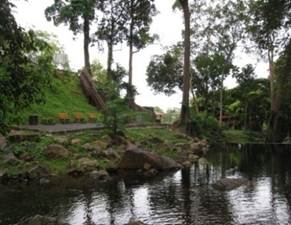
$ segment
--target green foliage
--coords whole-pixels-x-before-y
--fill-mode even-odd
[[[187,127],[189,134],[202,138],[209,140],[210,143],[216,143],[221,141],[223,136],[222,133],[222,129],[219,124],[219,122],[215,118],[211,116],[206,113],[196,113],[191,116],[191,120]]]
[[[168,109],[164,115],[163,114],[163,118],[162,123],[167,124],[172,124],[177,121],[178,121],[180,113],[180,109],[178,108],[171,108],[173,109]]]
[[[46,8],[45,13],[46,16],[49,21],[53,20],[54,24],[58,25],[62,23],[69,25],[71,31],[73,31],[75,35],[76,34],[82,31],[82,27],[83,25],[81,21],[80,23],[80,18],[86,18],[91,21],[95,18],[95,11],[96,3],[99,1],[91,0],[83,0],[85,1],[75,0],[66,1],[60,0],[54,0],[54,3],[50,6]]]
[[[144,48],[147,44],[153,42],[156,36],[151,36],[149,30],[150,32],[150,25],[152,21],[153,16],[155,16],[157,12],[153,0],[124,0],[120,2],[123,4],[123,8],[125,9],[124,16],[127,22],[124,27],[128,43],[130,46],[131,44],[138,50]]]
[[[148,85],[152,87],[154,91],[158,92],[162,92],[168,95],[174,94],[177,87],[182,88],[182,79],[183,65],[181,61],[182,53],[181,47],[178,46],[174,46],[168,50],[164,55],[157,55],[152,58],[147,68],[147,81]]]
[[[106,110],[104,113],[104,124],[111,128],[110,129],[113,135],[117,135],[124,130],[125,127],[124,127],[126,120],[126,111],[127,107],[126,107],[124,102],[122,99],[116,98],[117,99],[113,99],[106,102]]]
[[[250,73],[252,70],[250,66],[245,67],[237,76],[239,85],[231,90],[227,90],[226,93],[225,104],[226,102],[226,112],[235,122],[234,126],[238,129],[249,129],[259,131],[263,130],[263,125],[268,123],[268,119],[270,111],[269,83],[267,79],[255,79],[254,74]]]
[[[12,4],[6,0],[0,5],[0,13],[3,18],[0,22],[0,106],[0,133],[4,133],[9,122],[9,118],[11,114],[19,112],[33,103],[42,101],[43,97],[43,89],[49,84],[49,76],[53,68],[52,64],[53,52],[51,47],[48,43],[41,39],[32,31],[26,32],[19,26],[17,24],[14,17],[11,12]]]
[[[248,17],[246,18],[247,30],[250,35],[251,39],[256,43],[261,51],[267,50],[271,51],[275,51],[278,53],[277,49],[284,46],[285,40],[288,34],[284,29],[288,27],[289,22],[286,22],[289,20],[290,6],[290,2],[286,0],[275,1],[271,0],[263,1],[265,0],[252,0],[248,2]]]

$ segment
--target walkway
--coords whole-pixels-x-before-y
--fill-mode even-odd
[[[21,125],[16,127],[17,129],[26,130],[38,131],[52,133],[59,133],[74,132],[88,130],[94,130],[103,129],[104,127],[104,125],[99,123],[75,123],[73,124],[65,124],[45,125]]]
[[[18,130],[24,130],[37,131],[51,133],[60,133],[75,132],[89,130],[98,130],[106,128],[103,124],[99,123],[74,123],[72,124],[65,124],[45,125],[20,125],[12,128],[14,128]],[[138,127],[159,128],[164,128],[169,127],[169,125],[149,124],[130,124],[126,125],[126,127],[130,128]]]

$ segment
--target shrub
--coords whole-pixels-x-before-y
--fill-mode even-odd
[[[209,115],[206,113],[196,113],[191,116],[191,121],[187,126],[187,131],[190,135],[199,137],[200,138],[204,138],[211,142],[216,142],[221,140],[223,136],[222,132],[222,128],[220,127],[219,123],[214,117]]]

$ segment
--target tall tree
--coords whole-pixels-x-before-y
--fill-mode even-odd
[[[129,45],[129,67],[128,71],[129,75],[127,97],[130,102],[134,102],[134,91],[132,79],[133,79],[133,54],[137,52],[147,46],[148,44],[153,42],[155,38],[155,35],[150,35],[150,24],[151,26],[153,16],[157,13],[154,3],[154,0],[122,0],[120,3],[125,11],[124,17],[127,22],[125,27],[125,31],[128,47]]]
[[[191,33],[190,26],[191,14],[189,6],[189,1],[187,0],[177,0],[174,4],[174,8],[177,7],[181,8],[183,12],[184,24],[184,45],[183,43],[184,50],[184,54],[183,75],[183,92],[182,103],[181,107],[180,120],[179,122],[182,126],[187,124],[190,118],[189,102],[190,82],[191,65],[190,61],[191,49],[191,43],[190,39]]]
[[[118,44],[118,43],[123,41],[125,37],[124,32],[124,27],[126,22],[125,17],[124,15],[125,11],[123,7],[121,7],[122,5],[119,0],[105,0],[104,5],[101,10],[102,10],[103,14],[98,27],[98,31],[96,33],[98,39],[103,40],[106,42],[108,50],[107,63],[107,72],[108,76],[112,78],[112,71],[113,57],[114,45]]]
[[[277,130],[279,115],[280,107],[280,103],[276,93],[276,87],[277,79],[275,71],[275,60],[278,56],[278,54],[285,46],[289,37],[286,29],[290,28],[290,9],[291,5],[290,1],[286,0],[275,1],[276,0],[253,0],[248,2],[248,19],[246,20],[248,27],[248,31],[252,40],[257,44],[257,48],[260,52],[262,56],[267,58],[269,65],[270,96],[271,102],[271,114],[269,124],[269,141],[277,141],[273,131]]]
[[[96,9],[102,5],[102,1],[92,0],[54,0],[54,3],[50,6],[46,8],[45,13],[47,20],[51,21],[52,19],[56,26],[62,23],[68,24],[71,31],[73,31],[74,35],[78,33],[83,32],[84,38],[84,60],[85,68],[90,72],[90,65],[89,46],[91,41],[90,34],[90,26],[91,22],[95,19],[96,13]]]
[[[9,122],[9,118],[12,114],[16,114],[26,107],[33,103],[41,101],[43,98],[43,89],[49,82],[49,74],[51,73],[53,56],[51,47],[43,40],[38,38],[33,31],[25,32],[17,23],[11,11],[14,6],[9,0],[1,0],[0,9],[1,18],[0,23],[0,105],[0,133],[4,133]]]
[[[223,99],[224,81],[228,75],[230,75],[235,51],[240,43],[244,38],[244,30],[245,26],[242,20],[244,17],[244,13],[245,5],[239,0],[229,0],[223,1],[215,0],[208,2],[196,0],[194,4],[190,6],[194,12],[192,18],[193,23],[192,26],[192,36],[196,43],[192,53],[194,55],[201,54],[201,52],[207,55],[212,54],[216,55],[218,54],[224,57],[226,65],[220,76],[220,89],[219,94],[220,104],[219,109],[220,107],[220,123],[222,122],[223,110]]]

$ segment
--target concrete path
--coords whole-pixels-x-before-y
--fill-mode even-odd
[[[45,125],[21,125],[16,127],[17,129],[26,130],[38,131],[52,133],[57,133],[74,132],[88,130],[94,130],[103,129],[104,127],[104,125],[99,123],[75,123],[73,124],[65,124]]]
[[[101,123],[75,123],[71,124],[65,124],[45,125],[20,125],[12,128],[19,130],[24,130],[37,131],[51,133],[66,133],[82,131],[89,130],[98,130],[103,129],[106,127]],[[131,128],[138,127],[159,128],[164,128],[169,127],[169,125],[155,124],[129,124],[125,127]]]

